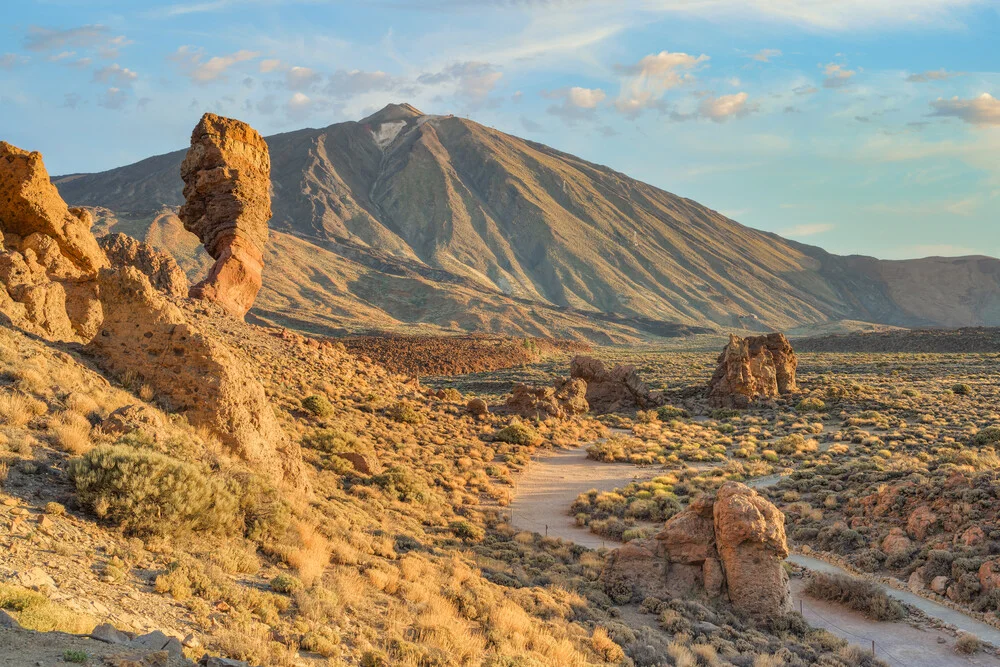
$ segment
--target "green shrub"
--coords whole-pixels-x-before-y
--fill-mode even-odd
[[[663,406],[657,409],[656,413],[659,420],[665,422],[680,418],[687,417],[688,415],[687,411],[673,406]]]
[[[959,383],[952,386],[951,389],[954,394],[961,396],[966,396],[972,394],[972,388],[969,384]]]
[[[424,420],[423,415],[416,411],[413,406],[405,402],[400,402],[389,407],[386,411],[386,416],[396,422],[410,424],[421,424]]]
[[[494,435],[494,439],[506,443],[526,446],[535,444],[539,442],[540,438],[535,430],[528,426],[519,422],[515,422],[497,431]]]
[[[207,476],[196,466],[155,452],[114,445],[97,447],[80,458],[71,461],[68,468],[70,479],[74,482],[81,504],[96,515],[117,525],[128,535],[172,535],[191,531],[228,532],[236,528],[239,514],[237,498],[215,478]]]
[[[992,425],[980,430],[972,437],[972,443],[978,446],[984,446],[1000,442],[1000,426]]]
[[[303,589],[303,584],[299,579],[289,574],[282,573],[274,577],[270,582],[270,588],[278,593],[287,594],[291,594]]]
[[[826,410],[826,404],[820,398],[808,397],[801,400],[795,409],[799,412],[820,412]]]
[[[840,602],[874,620],[881,621],[892,621],[899,620],[906,616],[906,608],[899,602],[891,598],[874,583],[863,579],[856,579],[848,576],[836,574],[814,573],[809,579],[805,589],[807,594],[821,599]]]
[[[710,412],[710,418],[718,420],[724,420],[740,416],[740,411],[736,409],[726,408],[718,408],[720,409],[715,409]]]
[[[483,528],[477,525],[464,520],[450,522],[449,527],[452,534],[466,542],[479,542],[483,537],[485,533]]]
[[[430,497],[430,491],[425,482],[409,469],[399,466],[394,466],[385,472],[371,478],[371,482],[380,488],[389,496],[403,502],[426,502]]]
[[[965,633],[961,633],[954,646],[955,651],[964,655],[970,655],[976,653],[980,647],[980,641],[973,635]]]
[[[86,663],[88,659],[88,656],[86,652],[77,650],[65,650],[63,657],[63,661],[71,663]]]
[[[302,407],[311,414],[318,417],[327,417],[333,414],[334,410],[332,405],[326,397],[321,395],[311,395],[302,400]]]

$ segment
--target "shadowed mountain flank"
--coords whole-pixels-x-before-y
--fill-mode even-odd
[[[573,156],[455,116],[426,115],[404,104],[390,106],[364,119],[266,137],[272,160],[273,252],[286,252],[281,263],[294,266],[295,280],[274,282],[256,304],[264,317],[302,319],[322,328],[344,327],[350,322],[376,328],[429,324],[445,328],[581,338],[602,342],[671,334],[686,326],[759,330],[818,324],[845,319],[905,326],[1000,325],[1000,261],[988,257],[933,258],[892,262],[857,256],[843,257],[741,225],[709,208]],[[183,153],[179,151],[98,174],[79,174],[56,179],[62,195],[73,205],[107,208],[118,227],[129,226],[142,237],[164,211],[183,204],[179,171]],[[191,271],[190,257],[177,257]]]

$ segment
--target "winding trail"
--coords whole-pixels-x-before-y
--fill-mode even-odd
[[[592,489],[609,491],[632,482],[655,478],[665,471],[660,467],[642,467],[626,463],[601,463],[586,458],[586,446],[550,452],[534,460],[516,480],[513,500],[509,506],[513,527],[564,539],[592,549],[613,548],[620,544],[590,532],[588,528],[577,526],[569,511],[577,496]],[[870,650],[870,640],[876,640],[878,656],[893,666],[936,667],[944,665],[975,665],[987,667],[1000,667],[1000,658],[981,652],[973,656],[960,656],[953,651],[954,638],[942,631],[931,628],[916,628],[905,623],[875,622],[843,606],[805,596],[801,578],[792,581],[793,602],[797,610],[802,600],[804,616],[813,625]],[[923,611],[927,616],[946,623],[996,646],[1000,646],[1000,631],[967,615],[914,594],[878,584],[890,596]],[[851,574],[834,565],[808,556],[793,554],[787,560],[812,571]],[[747,481],[756,489],[771,486],[783,479],[781,475],[773,474]]]

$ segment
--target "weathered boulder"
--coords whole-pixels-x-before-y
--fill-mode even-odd
[[[780,332],[766,335],[742,338],[731,334],[729,341],[717,360],[718,366],[710,381],[708,395],[711,404],[717,407],[748,408],[754,401],[770,398],[795,391],[796,387],[795,375],[797,366],[797,358],[787,339]]]
[[[727,482],[718,490],[714,507],[716,545],[725,575],[730,600],[738,611],[755,615],[772,616],[784,613],[792,609],[787,575],[782,563],[788,555],[783,513],[754,490],[741,483]]]
[[[13,325],[51,340],[70,341],[87,341],[97,330],[101,317],[96,281],[97,271],[108,264],[91,232],[92,218],[88,211],[68,208],[49,178],[40,153],[25,151],[5,142],[0,142],[0,311]]]
[[[934,529],[937,523],[938,519],[937,515],[926,505],[920,505],[914,509],[908,517],[906,529],[908,534],[913,538],[919,541],[923,541]]]
[[[174,411],[184,413],[192,424],[210,429],[236,455],[258,466],[261,471],[294,484],[301,482],[301,454],[281,430],[263,389],[248,364],[243,361],[224,343],[204,333],[181,309],[152,287],[148,278],[135,267],[128,266],[118,270],[102,270],[99,279],[105,317],[99,333],[87,347],[106,370],[119,376],[128,371],[135,373]]]
[[[882,550],[888,554],[898,554],[907,552],[912,547],[912,542],[901,528],[895,527],[890,530],[888,535],[882,540]]]
[[[153,287],[170,297],[177,298],[187,297],[189,289],[187,277],[171,255],[157,250],[149,244],[120,233],[106,235],[97,240],[113,268],[120,268],[130,266],[137,268],[148,277]]]
[[[206,279],[191,288],[190,296],[219,302],[228,312],[241,318],[249,311],[262,284],[263,253],[268,237],[268,221],[271,216],[270,193],[270,160],[267,144],[258,132],[243,122],[206,113],[193,131],[190,148],[181,166],[185,201],[178,214],[186,229],[196,234],[211,257],[216,260]]]
[[[588,412],[589,406],[585,397],[587,386],[583,381],[575,378],[558,380],[553,387],[538,387],[521,384],[515,386],[505,405],[507,411],[527,418],[555,418],[560,419]]]
[[[979,582],[983,591],[988,593],[995,590],[1000,589],[1000,561],[990,560],[983,563],[980,567],[977,573]]]
[[[482,417],[489,414],[489,407],[485,400],[481,398],[473,398],[467,403],[466,410],[475,417]]]
[[[609,371],[602,361],[585,355],[577,355],[571,360],[570,373],[571,378],[586,382],[586,399],[592,411],[599,414],[655,407],[662,404],[661,398],[651,393],[632,365],[618,365]]]
[[[649,540],[634,540],[611,554],[602,573],[602,581],[608,594],[618,601],[642,599],[647,596],[698,597],[714,599],[727,595],[735,610],[748,615],[771,617],[783,614],[791,609],[788,581],[782,563],[788,554],[784,531],[784,516],[774,505],[745,485],[731,482],[723,485],[716,496],[705,495],[693,501],[690,506],[667,521],[659,534]]]
[[[101,421],[99,426],[103,434],[115,437],[125,435],[137,431],[144,431],[148,433],[155,433],[163,427],[163,421],[159,414],[151,408],[142,404],[132,404],[118,408]]]
[[[351,463],[352,467],[358,472],[365,475],[372,475],[381,472],[382,468],[376,456],[370,453],[352,452],[339,452],[335,455]]]

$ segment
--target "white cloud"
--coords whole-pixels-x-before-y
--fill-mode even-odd
[[[105,108],[113,110],[121,110],[127,102],[128,98],[127,94],[122,90],[116,87],[110,87],[98,98],[98,105]]]
[[[615,103],[616,108],[625,115],[633,117],[647,109],[659,106],[659,101],[668,90],[694,80],[694,71],[710,58],[705,55],[695,56],[684,53],[663,51],[657,54],[650,54],[641,59],[637,64],[629,66],[620,66],[616,69],[627,77],[623,82],[619,96]]]
[[[722,22],[738,22],[753,18],[787,23],[824,31],[840,31],[875,28],[880,29],[910,25],[933,25],[937,27],[957,28],[961,26],[961,10],[977,6],[988,6],[992,0],[696,0],[650,0],[645,4],[650,9],[694,15]]]
[[[825,223],[806,223],[787,228],[780,231],[780,235],[791,237],[803,237],[821,234],[831,231],[837,227],[833,224]],[[784,209],[786,206],[782,206]]]
[[[833,63],[829,63],[823,67],[825,78],[822,86],[829,88],[838,88],[846,86],[850,80],[858,72],[844,68],[841,64]]]
[[[733,94],[716,97],[707,97],[702,100],[698,108],[699,115],[717,122],[723,122],[732,118],[747,115],[752,109],[747,105],[748,95],[745,91]]]
[[[546,109],[547,113],[560,117],[571,124],[581,120],[592,120],[596,118],[595,110],[607,97],[606,92],[599,88],[570,87],[553,91],[542,92],[542,96],[546,98],[560,101],[560,103],[551,105]]]
[[[502,73],[493,65],[485,62],[475,61],[457,62],[436,73],[426,73],[419,76],[417,82],[426,85],[455,84],[455,94],[474,104],[480,104],[485,101],[502,77]]]
[[[269,73],[277,70],[282,67],[282,62],[278,59],[262,59],[259,64],[259,72],[264,73]]]
[[[321,75],[311,68],[298,66],[292,66],[285,73],[285,84],[288,89],[293,90],[306,90],[310,88],[321,80]]]
[[[971,124],[981,126],[1000,126],[1000,101],[988,93],[984,93],[975,98],[965,99],[954,97],[948,100],[940,98],[930,104],[934,110],[931,116],[954,117]]]
[[[290,120],[302,120],[309,116],[313,111],[314,103],[312,99],[306,95],[300,92],[295,92],[285,105],[286,112]]]
[[[225,78],[228,69],[239,63],[257,58],[259,53],[247,50],[241,50],[227,56],[215,56],[206,60],[202,49],[196,49],[189,46],[182,46],[169,58],[177,63],[184,75],[189,77],[194,83],[207,83]]]
[[[137,79],[138,75],[135,71],[122,67],[116,63],[97,69],[93,75],[93,82],[110,83],[117,86],[127,86]]]
[[[976,215],[979,207],[979,199],[974,197],[918,202],[881,203],[866,206],[865,210],[877,213],[909,217],[918,216],[949,216],[970,217]]]
[[[944,69],[939,70],[927,71],[919,73],[913,73],[906,77],[906,82],[917,83],[924,83],[934,81],[940,81],[963,75],[959,72],[949,72]]]
[[[394,77],[383,71],[344,70],[340,69],[331,75],[325,88],[326,93],[336,98],[344,99],[371,92],[392,90],[403,84],[401,80]]]
[[[782,51],[775,49],[765,48],[754,54],[747,57],[759,62],[768,63],[773,59],[782,56]]]

